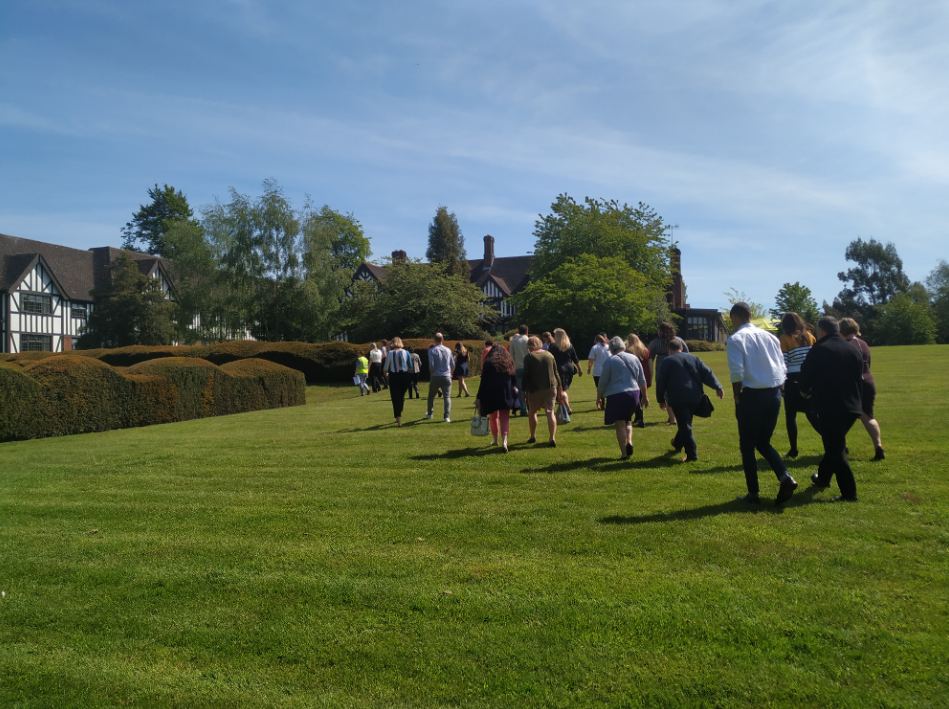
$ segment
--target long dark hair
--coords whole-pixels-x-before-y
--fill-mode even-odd
[[[506,349],[502,346],[493,346],[485,357],[485,366],[490,365],[499,373],[511,375],[515,374],[515,368],[513,359]]]
[[[668,343],[677,335],[674,326],[668,322],[662,322],[658,328],[658,337],[664,342]]]
[[[800,315],[794,312],[788,312],[782,318],[781,323],[786,335],[794,339],[801,346],[806,346],[809,342],[808,331]]]

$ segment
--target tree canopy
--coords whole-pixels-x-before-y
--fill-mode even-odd
[[[463,236],[455,214],[451,212],[444,206],[439,206],[429,228],[428,245],[426,256],[431,263],[440,263],[445,264],[447,273],[468,279],[470,275],[470,269],[467,259]]]
[[[899,293],[884,304],[878,307],[878,313],[872,324],[872,340],[874,344],[889,345],[934,344],[937,327],[931,314],[928,302],[919,302],[906,293]]]
[[[143,249],[147,253],[162,256],[169,256],[165,238],[167,232],[176,221],[186,220],[197,226],[193,211],[183,193],[166,184],[161,189],[157,185],[147,190],[151,201],[148,205],[142,205],[122,231],[124,239],[123,249],[139,251]]]
[[[903,272],[903,264],[892,241],[884,245],[872,238],[866,242],[859,238],[850,243],[845,252],[845,260],[854,262],[856,266],[838,274],[838,278],[845,283],[849,281],[851,285],[843,289],[838,296],[841,303],[854,305],[859,311],[866,313],[870,307],[886,304],[895,295],[905,292],[909,285],[909,280]]]
[[[159,281],[142,273],[137,264],[126,251],[108,265],[109,277],[102,286],[92,290],[93,306],[88,315],[88,319],[77,344],[82,349],[136,345],[154,346],[172,344],[176,329],[173,319],[174,305],[168,301]]]
[[[789,312],[796,312],[805,322],[816,326],[820,316],[819,307],[809,288],[800,284],[798,281],[793,284],[785,283],[776,296],[776,308],[770,310],[772,318],[778,320],[785,314]]]
[[[949,263],[942,259],[929,275],[926,282],[931,300],[932,307],[937,326],[937,341],[941,344],[949,343]]]

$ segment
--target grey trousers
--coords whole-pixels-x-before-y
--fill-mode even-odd
[[[428,397],[427,414],[433,415],[434,402],[437,392],[441,390],[444,400],[444,418],[450,418],[452,381],[451,376],[431,376]]]

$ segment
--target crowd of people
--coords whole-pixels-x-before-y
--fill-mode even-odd
[[[749,306],[737,302],[730,313],[734,331],[725,345],[737,423],[740,455],[748,492],[739,499],[749,504],[760,504],[757,455],[761,455],[775,474],[778,486],[776,505],[789,501],[798,486],[783,460],[799,456],[797,414],[802,412],[823,441],[824,455],[811,480],[815,486],[828,487],[835,476],[841,492],[834,501],[857,501],[856,483],[849,462],[846,435],[857,420],[861,420],[872,440],[877,461],[885,458],[879,425],[874,416],[875,385],[870,370],[870,352],[852,319],[821,318],[814,334],[796,312],[782,317],[780,338],[752,324]],[[646,346],[636,334],[621,337],[598,333],[587,358],[587,374],[592,376],[596,390],[596,408],[603,412],[605,426],[614,426],[621,462],[634,455],[633,427],[645,427],[644,412],[651,402],[647,390],[655,383],[655,400],[668,417],[664,424],[677,427],[670,446],[685,464],[699,460],[693,425],[694,416],[709,416],[713,408],[706,386],[722,400],[726,391],[710,368],[690,351],[671,323],[660,323],[657,336]],[[508,454],[511,417],[528,417],[528,444],[537,443],[538,416],[542,411],[547,425],[547,446],[556,447],[558,420],[569,422],[571,413],[569,391],[574,378],[583,375],[576,349],[563,328],[532,336],[523,324],[507,345],[488,339],[481,354],[481,374],[474,404],[479,415],[488,417],[492,444]],[[396,425],[401,427],[405,398],[419,398],[418,380],[422,361],[420,355],[396,337],[358,353],[354,380],[363,396],[389,389]],[[453,381],[459,382],[458,397],[471,395],[468,388],[470,353],[461,341],[451,350],[438,332],[426,355],[430,379],[425,419],[433,419],[436,398],[443,398],[443,422],[451,422]],[[783,400],[790,450],[783,458],[771,444]]]

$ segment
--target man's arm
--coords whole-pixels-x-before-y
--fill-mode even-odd
[[[732,384],[734,399],[738,404],[742,387],[742,383],[744,376],[744,354],[740,344],[734,335],[726,342],[727,359],[730,377]]]

